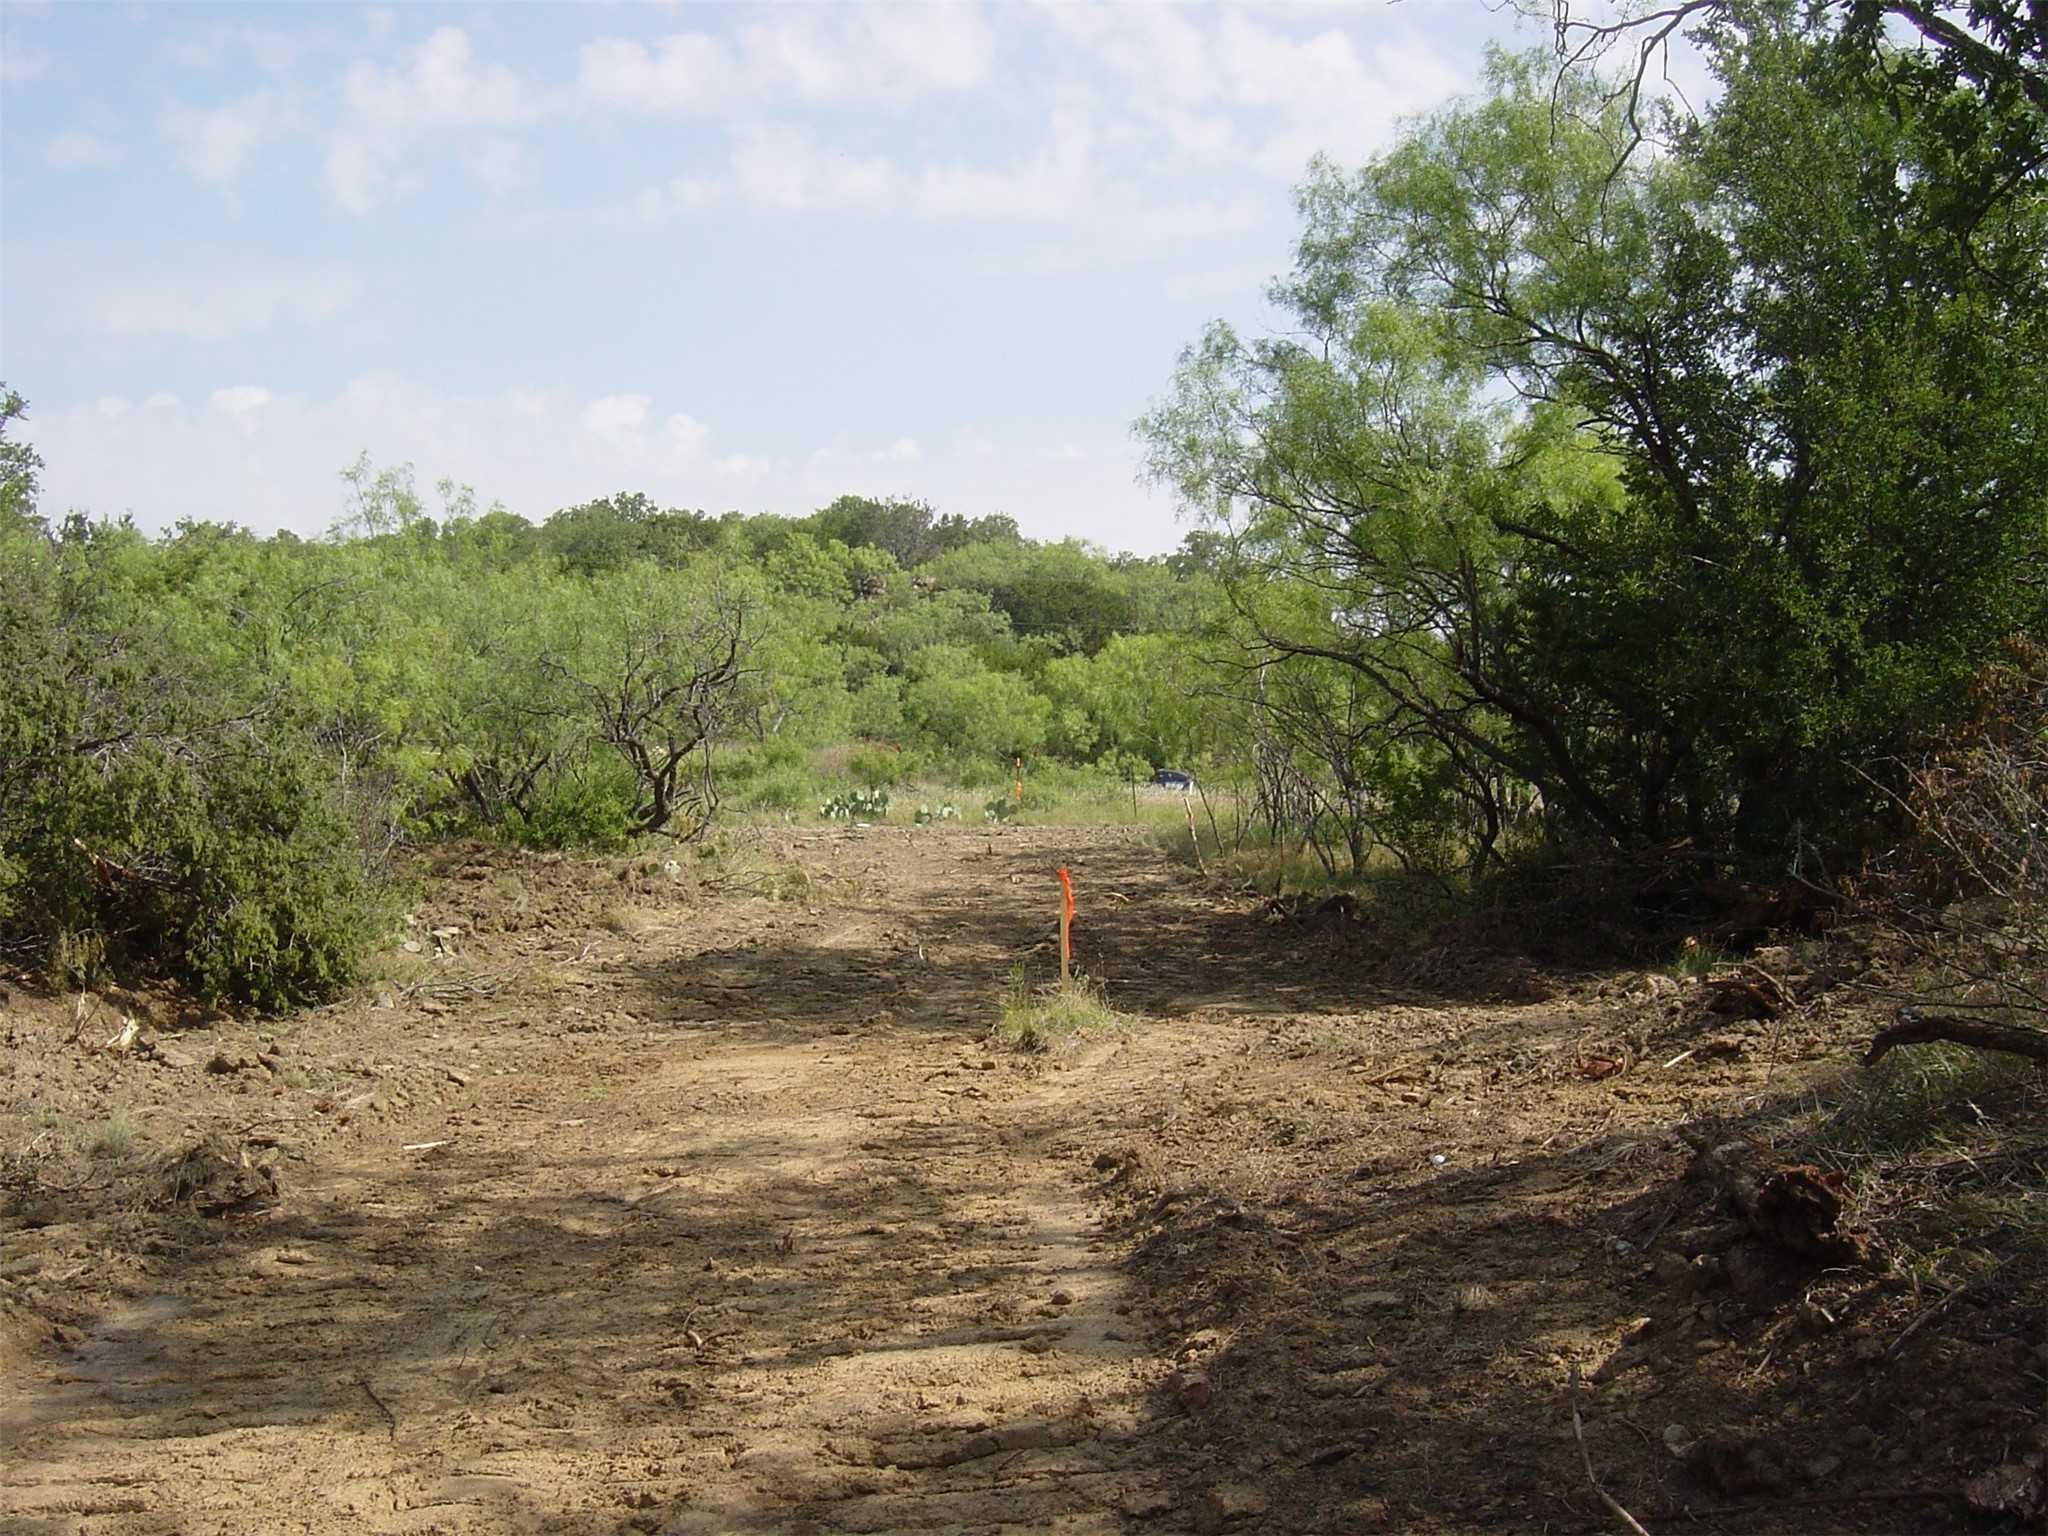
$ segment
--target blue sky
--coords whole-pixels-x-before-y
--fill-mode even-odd
[[[0,377],[29,397],[50,512],[130,513],[151,529],[187,516],[317,532],[340,512],[340,470],[358,455],[459,481],[535,520],[582,498],[633,488],[676,506],[804,514],[844,491],[922,496],[949,513],[1010,512],[1033,537],[1079,536],[1140,553],[1171,549],[1183,534],[1166,491],[1142,485],[1129,423],[1166,387],[1176,354],[1215,315],[1259,326],[1264,283],[1290,261],[1293,185],[1316,150],[1354,164],[1386,145],[1400,120],[1472,87],[1486,39],[1539,40],[1483,0],[1407,0],[1398,5],[335,5],[5,4],[0,21]]]

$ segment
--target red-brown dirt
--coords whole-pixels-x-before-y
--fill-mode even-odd
[[[583,863],[459,847],[436,856],[392,980],[346,1004],[274,1023],[183,1017],[167,999],[112,992],[84,1005],[13,988],[0,1029],[9,1069],[0,1116],[0,1531],[124,1535],[218,1532],[1557,1531],[1619,1528],[1587,1481],[1572,1427],[1570,1375],[1582,1372],[1586,1452],[1610,1493],[1653,1528],[1788,1532],[1963,1529],[1965,1482],[2041,1448],[2043,1333],[1987,1290],[1910,1333],[1932,1300],[1871,1261],[1835,1269],[1730,1232],[1697,1146],[1767,1125],[1844,1065],[1866,1025],[1819,1005],[1780,1023],[1705,1018],[1663,977],[1552,978],[1502,964],[1476,980],[1391,987],[1346,923],[1301,926],[1209,887],[1121,828],[870,828],[767,835],[751,891],[650,860]],[[987,1038],[1010,967],[1054,965],[1059,864],[1075,876],[1078,957],[1124,1017],[1053,1057],[1019,1056]]]

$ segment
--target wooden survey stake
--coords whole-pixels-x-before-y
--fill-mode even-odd
[[[1061,979],[1063,983],[1071,978],[1071,924],[1075,909],[1070,875],[1067,868],[1061,866],[1056,872],[1063,893],[1060,934]]]

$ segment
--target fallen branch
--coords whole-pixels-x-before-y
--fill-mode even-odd
[[[1949,1041],[1979,1049],[2020,1055],[2039,1062],[2048,1062],[2048,1033],[2027,1027],[1944,1015],[1930,1015],[1909,1004],[1898,1008],[1896,1022],[1876,1035],[1864,1059],[1865,1067],[1874,1065],[1896,1046],[1937,1041]]]
[[[1650,1510],[1651,1517],[1665,1520],[1698,1522],[1701,1518],[1798,1508],[1820,1508],[1911,1500],[1920,1501],[1950,1501],[1955,1497],[1953,1488],[1893,1489],[1786,1497],[1775,1494],[1755,1499],[1717,1503],[1695,1503]],[[1599,1528],[1590,1517],[1562,1529],[1569,1531],[1592,1531]]]
[[[394,1443],[399,1426],[397,1417],[389,1404],[375,1391],[366,1375],[357,1377],[357,1384],[382,1413],[388,1424],[390,1438]]]
[[[1586,1445],[1579,1402],[1581,1386],[1579,1369],[1575,1361],[1570,1368],[1569,1388],[1573,1427],[1585,1470],[1591,1486],[1607,1507],[1633,1536],[1650,1536],[1647,1531],[1602,1485],[1594,1471]]]
[[[1896,1356],[1906,1343],[1925,1326],[1943,1313],[1974,1286],[1966,1283],[1949,1291],[1938,1301],[1922,1310],[1914,1319],[1893,1341],[1886,1351],[1886,1359]]]
[[[395,994],[398,1001],[407,1001],[419,995],[438,1000],[471,996],[487,998],[493,996],[506,985],[521,978],[527,967],[523,962],[494,971],[480,972],[462,978],[429,978],[403,987]]]

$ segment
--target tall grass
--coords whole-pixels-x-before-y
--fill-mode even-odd
[[[1023,965],[1012,967],[993,1037],[1017,1050],[1035,1053],[1055,1052],[1067,1046],[1081,1032],[1111,1024],[1116,1019],[1098,983],[1078,975],[1041,987],[1033,986]]]

